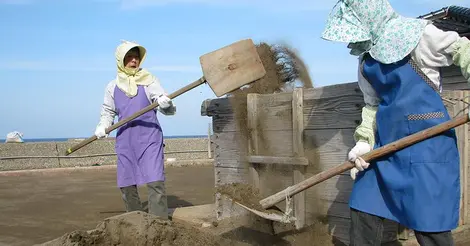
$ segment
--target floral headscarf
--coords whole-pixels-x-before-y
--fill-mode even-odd
[[[351,54],[356,55],[360,55],[367,52],[376,60],[382,63],[387,64],[393,63],[399,61],[411,53],[418,43],[421,37],[425,27],[430,21],[420,19],[403,17],[396,13],[387,0],[340,0],[335,6],[330,14],[326,27],[321,38],[331,41],[344,42],[349,43],[348,47],[351,48]]]

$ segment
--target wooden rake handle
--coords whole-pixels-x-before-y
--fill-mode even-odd
[[[453,128],[469,122],[468,114],[458,117],[421,131],[396,141],[383,146],[382,147],[371,151],[360,157],[362,157],[367,163],[375,159],[402,149],[416,143],[432,137]],[[305,180],[283,190],[260,201],[261,206],[265,209],[267,209],[284,200],[288,196],[290,197],[309,188],[334,176],[338,175],[355,167],[354,163],[347,161],[336,167],[317,174]]]
[[[118,128],[132,120],[153,109],[158,107],[160,105],[156,102],[151,104],[135,113],[129,117],[111,126],[104,131],[108,134],[114,130]],[[201,78],[186,86],[180,89],[169,95],[169,98],[172,99],[198,86],[206,82],[205,78],[201,76]],[[82,141],[76,145],[68,149],[65,154],[66,156],[89,144],[98,138],[94,135],[89,138]]]

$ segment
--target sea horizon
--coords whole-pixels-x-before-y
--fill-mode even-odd
[[[85,139],[89,138],[89,136],[87,137],[78,137],[58,138],[23,138],[23,141],[26,142],[64,142],[75,139]],[[187,138],[206,138],[209,136],[205,135],[175,135],[171,136],[164,136],[164,138],[168,139]],[[0,139],[0,143],[5,143],[6,139]],[[114,137],[108,137],[111,138],[116,138]]]

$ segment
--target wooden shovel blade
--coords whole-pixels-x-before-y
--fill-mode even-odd
[[[266,72],[252,39],[245,39],[206,54],[200,57],[200,61],[204,77],[216,96],[219,97],[235,90],[245,85],[253,82],[265,76]]]

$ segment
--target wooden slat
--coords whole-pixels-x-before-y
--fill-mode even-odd
[[[460,154],[461,162],[461,191],[463,195],[462,200],[463,198],[461,213],[462,220],[462,224],[468,224],[469,222],[467,218],[468,216],[468,209],[469,211],[468,204],[469,200],[468,185],[468,169],[469,161],[468,150],[470,145],[468,141],[469,133],[469,129],[468,124],[465,124],[459,127],[461,128],[459,143],[461,144],[461,150]],[[462,115],[469,113],[467,104],[463,102],[460,102],[460,106],[462,110],[460,113]],[[462,99],[468,100],[465,98],[470,95],[470,93],[468,92],[461,91],[460,95]]]
[[[258,94],[248,94],[247,99],[247,120],[248,128],[250,133],[248,143],[248,153],[251,155],[256,155],[259,153],[258,148],[259,144],[258,127]],[[259,174],[257,169],[257,165],[253,164],[249,164],[249,170],[253,186],[258,189],[260,188],[260,181]]]
[[[215,160],[214,162],[214,166],[216,167],[220,167],[237,168],[246,168],[246,163],[244,163],[240,160]]]
[[[353,82],[347,83],[338,84],[327,86],[308,89],[304,89],[304,100],[306,101],[318,99],[326,99],[324,100],[339,98],[337,97],[352,96],[362,96],[362,93],[359,87],[357,82]]]
[[[220,114],[212,116],[213,132],[216,133],[230,132],[239,131],[239,127],[237,123],[232,114]]]
[[[462,161],[463,157],[462,153],[465,146],[465,145],[462,141],[463,134],[463,130],[462,126],[460,126],[455,128],[455,130],[457,138],[457,144],[460,155],[460,176],[462,177],[464,168],[463,167],[464,163]],[[462,179],[461,178],[460,186],[461,184],[460,193],[460,211],[461,211],[465,208],[463,196],[464,198],[464,192]],[[452,117],[459,115],[459,112],[463,109],[462,106],[462,102],[457,102],[454,106],[454,113]],[[462,225],[464,222],[463,214],[464,213],[460,212],[459,221],[459,225]],[[461,93],[458,91],[456,91],[452,93],[452,97],[455,98],[459,98]]]
[[[319,97],[319,92],[310,90],[305,90],[303,109],[304,129],[325,129],[348,128],[355,128],[360,124],[362,108],[364,105],[362,94],[354,91],[345,91],[343,87],[338,87],[338,93],[327,93],[329,97],[325,98]],[[258,123],[259,129],[268,130],[292,130],[292,116],[291,99],[284,94],[273,95],[260,95],[258,99]],[[351,86],[346,87],[351,89]]]
[[[216,180],[215,179],[216,185],[216,186],[221,185],[235,183],[247,183],[248,179],[248,169],[238,168],[218,167],[214,168]]]
[[[453,65],[452,65],[448,67],[443,67],[441,73],[442,71],[442,76],[443,78],[458,76],[462,76],[462,73],[460,67]],[[445,79],[444,78],[444,83],[445,83]]]
[[[447,86],[451,84],[455,84],[466,83],[468,84],[467,80],[461,75],[457,76],[452,76],[444,78],[443,79],[443,86]],[[468,86],[467,87],[468,89]]]
[[[355,128],[360,124],[362,108],[364,105],[363,95],[359,88],[357,83],[349,83],[313,89],[304,90],[304,121],[305,129],[334,129]]]
[[[470,225],[470,199],[468,196],[470,196],[469,192],[470,190],[470,165],[469,161],[467,161],[466,169],[467,167],[466,178],[466,182],[467,186],[466,187],[467,195],[466,201],[467,199],[466,206],[466,211],[464,211],[466,214],[466,225]],[[469,147],[466,152],[467,152],[467,156],[470,156],[470,147]],[[469,142],[470,140],[470,133],[469,131],[468,136]],[[469,128],[467,125],[467,129],[468,127],[470,132],[470,130],[470,126]]]
[[[468,84],[469,83],[465,81],[460,83],[455,83],[443,84],[443,89],[448,90],[469,90],[470,88]]]
[[[293,93],[292,100],[292,129],[293,155],[306,161],[307,166],[309,164],[308,159],[304,158],[304,147],[303,143],[304,123],[303,111],[304,103],[303,88],[296,88]],[[306,224],[306,196],[305,192],[299,192],[294,198],[294,213],[297,220],[296,220],[295,224],[297,229],[303,228]],[[300,182],[305,179],[306,167],[300,166],[293,166],[293,183],[295,184]]]
[[[217,98],[215,99],[208,99],[203,101],[201,105],[201,116],[213,116],[219,114],[232,114],[233,112],[231,102],[228,98]]]
[[[324,129],[347,128],[355,128],[360,122],[361,111],[364,104],[362,94],[356,83],[350,83],[312,89],[303,89],[304,95],[304,123],[305,129]],[[287,130],[292,129],[292,110],[291,105],[292,97],[292,93],[280,93],[272,95],[257,95],[258,101],[258,119],[259,129],[268,130]],[[234,131],[238,128],[233,118],[232,113],[230,98],[224,98],[207,101],[203,104],[203,108],[201,114],[213,116],[213,122],[214,132],[229,131]]]
[[[246,149],[241,149],[243,145],[243,141],[247,141],[240,132],[225,132],[223,133],[215,133],[213,136],[214,155],[214,159],[217,161],[223,162],[223,160],[239,160],[241,156],[246,156]]]
[[[464,193],[463,200],[463,207],[460,212],[463,213],[463,224],[467,225],[470,224],[470,200],[469,196],[470,196],[469,192],[470,188],[469,187],[470,183],[469,178],[470,167],[469,158],[470,144],[468,140],[470,136],[469,131],[470,129],[468,124],[466,124],[462,126],[463,130],[461,138],[462,136],[462,143],[464,146],[462,147],[461,158],[462,162],[461,166],[463,170],[462,171],[461,182],[463,182],[461,187],[463,195]],[[469,91],[462,91],[461,96],[464,101],[467,102],[469,101],[470,93]],[[464,109],[460,114],[469,114],[468,105],[462,101],[460,106]]]
[[[284,157],[264,156],[250,156],[248,157],[247,158],[248,162],[252,163],[263,164],[272,164],[289,165],[293,165],[291,166],[297,165],[306,166],[310,163],[308,163],[308,159],[301,157]]]
[[[323,129],[321,130],[305,130],[303,135],[305,148],[305,157],[311,163],[316,163],[308,166],[308,172],[313,173],[342,164],[346,159],[348,151],[354,146],[355,142],[353,138],[354,129]],[[274,155],[282,157],[287,157],[291,156],[293,151],[292,140],[292,131],[262,131],[258,134],[263,136],[262,145],[263,155]],[[241,138],[240,133],[235,132],[222,133],[214,134],[215,159],[224,162],[221,160],[239,160],[244,155],[239,148],[237,141]]]

